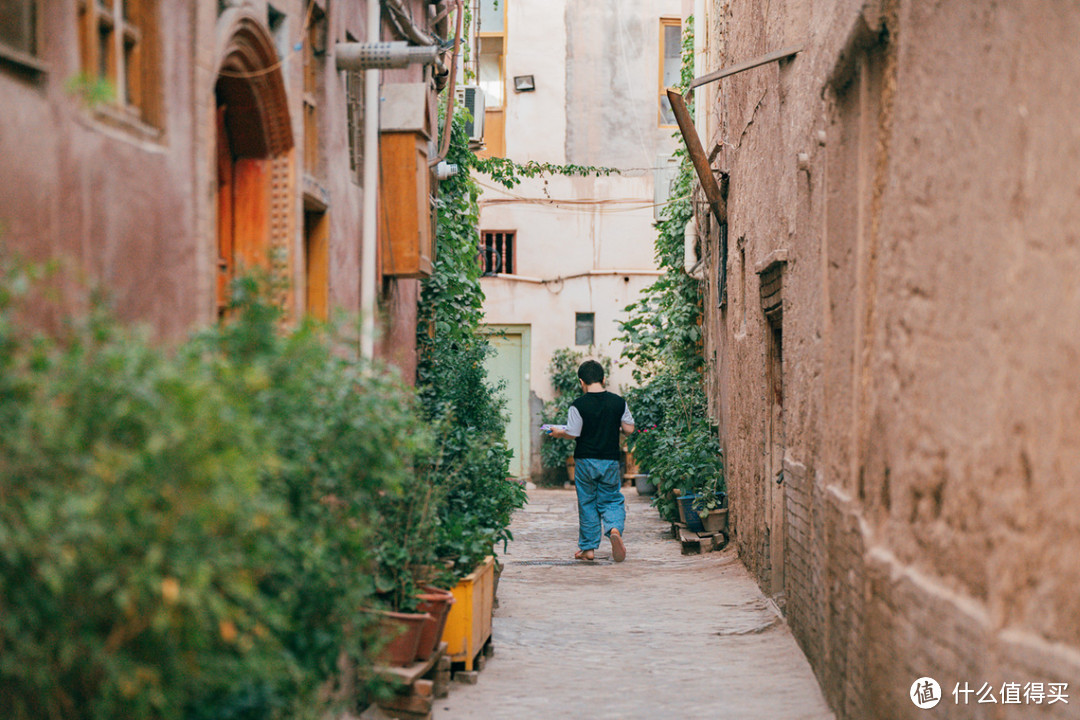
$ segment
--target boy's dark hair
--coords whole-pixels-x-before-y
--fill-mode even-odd
[[[577,373],[578,377],[588,385],[603,382],[604,378],[604,370],[601,364],[594,360],[587,360],[580,365]]]

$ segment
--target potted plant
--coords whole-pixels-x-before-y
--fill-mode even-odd
[[[657,490],[656,485],[651,480],[649,474],[637,474],[634,481],[638,494],[644,496],[654,496]]]
[[[426,660],[435,652],[442,638],[448,614],[455,601],[452,592],[434,586],[424,585],[421,593],[417,595],[418,603],[417,611],[429,615],[429,620],[424,623],[420,631],[415,657],[418,660]]]
[[[705,532],[711,533],[726,532],[728,515],[726,485],[722,475],[716,475],[707,480],[697,494],[692,504],[692,509],[700,518]]]
[[[378,611],[380,636],[385,642],[378,657],[382,664],[392,666],[406,666],[412,664],[416,659],[421,638],[425,625],[432,621],[432,617],[427,613],[404,613],[389,611]]]
[[[379,627],[382,638],[387,641],[380,656],[382,664],[407,665],[420,658],[427,659],[436,648],[451,600],[448,594],[420,581],[427,579],[436,563],[435,547],[436,519],[445,491],[432,480],[426,465],[420,470],[414,470],[400,480],[399,493],[379,495],[374,503],[380,521],[375,533],[374,571],[373,575],[374,593],[385,609],[379,612]]]
[[[718,478],[722,479],[722,452],[714,429],[702,418],[687,424],[680,422],[668,422],[645,428],[635,435],[635,452],[640,456],[643,466],[649,470],[650,479],[656,486],[657,492],[652,501],[666,521],[673,522],[681,518],[692,529],[700,532],[693,509],[693,501],[698,494]]]

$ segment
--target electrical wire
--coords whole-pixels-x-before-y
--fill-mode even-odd
[[[596,208],[600,208],[611,205],[633,205],[635,206],[618,209],[600,210],[607,213],[624,212],[633,212],[667,205],[673,202],[689,198],[689,194],[674,198],[658,203],[645,199],[619,198],[588,198],[574,199],[532,198],[514,193],[508,190],[477,179],[477,183],[482,187],[510,196],[505,198],[480,199],[481,206],[517,203],[528,204],[564,210],[578,210],[584,212],[595,212]]]

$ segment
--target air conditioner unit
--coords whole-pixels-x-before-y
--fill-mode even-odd
[[[469,110],[473,120],[466,125],[470,140],[477,143],[482,142],[484,130],[485,98],[483,92],[478,86],[472,85],[466,85],[456,89],[456,101]]]

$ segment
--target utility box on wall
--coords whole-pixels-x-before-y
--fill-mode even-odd
[[[433,230],[431,200],[431,173],[429,167],[429,145],[431,138],[431,118],[428,87],[425,83],[408,83],[383,86],[380,99],[380,178],[379,227],[381,272],[385,276],[413,278],[429,276],[432,270],[433,252]]]

